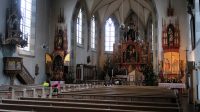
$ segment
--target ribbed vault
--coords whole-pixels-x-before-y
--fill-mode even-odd
[[[152,3],[151,4],[150,0],[86,0],[89,10],[91,14],[98,13],[100,18],[100,21],[103,22],[109,17],[112,15],[116,16],[118,20],[120,23],[124,23],[124,22],[128,16],[131,10],[132,11],[138,16],[138,17],[144,26],[146,26],[149,15],[154,11],[153,8],[154,10]]]

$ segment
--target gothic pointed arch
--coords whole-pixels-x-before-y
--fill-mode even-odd
[[[92,13],[89,19],[88,17],[89,22],[90,20],[89,25],[89,29],[88,27],[89,31],[89,36],[90,38],[88,40],[88,50],[91,49],[93,51],[97,51],[100,46],[98,46],[102,44],[99,43],[98,45],[97,42],[99,42],[100,38],[99,39],[100,35],[100,30],[98,29],[101,29],[100,25],[101,27],[99,16],[100,15],[96,12],[97,13]],[[95,33],[94,36],[95,40],[93,40],[95,42],[92,42],[92,38],[91,39],[92,34],[90,33],[94,32]],[[93,25],[94,28],[92,28],[92,24],[94,24],[94,27]],[[92,45],[93,43],[93,47]],[[93,22],[95,23],[92,23]]]
[[[87,5],[86,4],[86,0],[77,0],[77,2],[73,11],[71,23],[71,32],[72,30],[71,37],[71,52],[70,50],[72,57],[71,55],[71,60],[70,65],[73,66],[73,73],[75,80],[76,78],[75,74],[76,72],[76,65],[81,63],[79,57],[78,57],[80,52],[78,51],[83,51],[87,52],[88,46],[89,32],[89,28],[90,22],[88,18],[90,18],[90,14],[89,14]],[[82,14],[81,26],[79,28],[81,41],[82,42],[78,43],[77,38],[77,29],[78,17],[80,10]],[[83,56],[82,58],[84,58]]]
[[[110,17],[105,18],[103,26],[104,28],[104,33],[105,31],[104,35],[105,34],[104,38],[105,36],[104,41],[104,46],[106,47],[106,31],[107,33],[106,29],[106,25],[108,20],[111,19],[112,23],[113,21],[114,29],[114,40],[113,45],[115,42],[119,42],[119,22],[115,15],[111,15]],[[110,51],[113,51],[113,47],[115,46],[112,45],[110,46],[112,50],[106,50],[106,48],[103,49],[106,51],[104,52],[111,53]],[[110,52],[107,52],[108,51]]]

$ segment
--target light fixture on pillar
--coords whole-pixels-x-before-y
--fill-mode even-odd
[[[196,66],[199,71],[200,69],[200,61],[198,61]]]
[[[123,29],[125,28],[124,19],[124,15],[123,11],[124,7],[124,0],[122,0],[122,9],[121,14],[122,12],[121,16],[122,15],[121,19],[121,23],[120,28]]]
[[[47,42],[43,43],[41,47],[42,47],[43,50],[48,51],[49,49],[49,47],[47,43],[45,43]]]

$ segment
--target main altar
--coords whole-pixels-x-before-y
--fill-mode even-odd
[[[128,78],[128,73],[132,71],[132,69],[136,69],[138,71],[143,71],[141,70],[145,67],[144,66],[151,63],[151,54],[152,56],[151,49],[151,39],[147,38],[144,32],[146,32],[142,29],[141,31],[141,27],[138,26],[141,25],[139,20],[135,14],[133,13],[129,15],[125,23],[125,27],[121,28],[120,29],[121,36],[120,41],[114,44],[113,55],[113,61],[116,66],[116,69],[114,69],[113,73],[115,77],[115,78],[119,78],[123,79],[126,77],[122,75],[126,75]]]

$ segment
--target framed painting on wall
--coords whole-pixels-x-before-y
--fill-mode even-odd
[[[179,53],[177,52],[167,52],[165,53],[164,53],[163,68],[164,75],[165,74],[179,74],[179,60],[180,62],[179,57]]]

